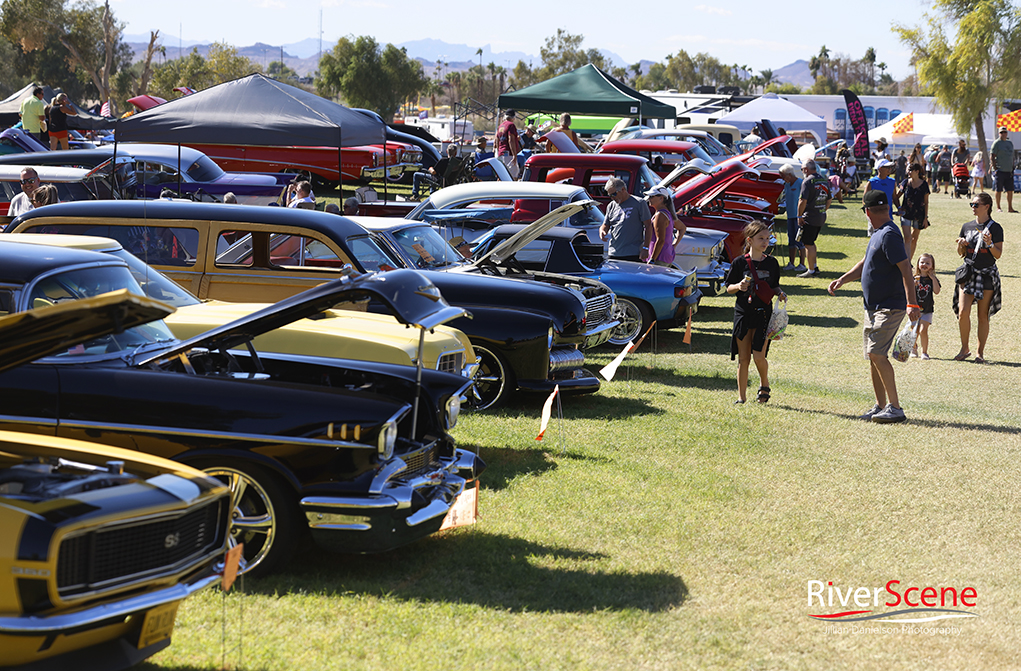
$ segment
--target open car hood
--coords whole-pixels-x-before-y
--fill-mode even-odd
[[[197,347],[215,350],[235,348],[263,334],[304,318],[314,317],[339,303],[375,299],[383,303],[401,323],[429,330],[453,319],[469,314],[465,309],[449,306],[434,285],[419,272],[411,270],[394,270],[389,272],[342,278],[325,283],[262,309],[242,318],[179,343],[171,349],[162,350],[136,362],[140,365],[171,357]]]
[[[158,301],[131,293],[126,288],[95,297],[58,303],[54,305],[0,317],[0,372],[67,349],[90,340],[163,318],[174,312],[174,308]]]
[[[680,185],[675,193],[674,200],[675,207],[685,207],[692,204],[702,206],[716,198],[736,181],[746,176],[753,177],[758,176],[759,172],[737,159],[730,159],[718,165],[710,172],[698,175]]]
[[[471,261],[471,265],[479,266],[487,262],[499,264],[515,254],[528,244],[532,242],[549,230],[565,221],[572,216],[581,212],[587,207],[597,207],[596,201],[588,200],[583,200],[565,204],[545,215],[499,244],[482,256]]]

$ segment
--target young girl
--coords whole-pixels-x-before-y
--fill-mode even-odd
[[[737,294],[731,349],[732,361],[737,355],[739,363],[737,382],[739,398],[735,403],[745,403],[750,361],[754,360],[760,379],[757,401],[765,404],[770,398],[767,356],[769,343],[766,339],[766,331],[772,312],[772,298],[777,295],[785,299],[785,294],[779,289],[780,267],[775,258],[766,254],[770,241],[770,229],[763,223],[755,220],[744,228],[746,254],[734,260],[727,278],[726,290],[728,294]]]
[[[936,274],[933,255],[926,253],[919,255],[914,274],[917,299],[921,308],[921,323],[918,338],[921,350],[920,358],[924,360],[931,359],[927,352],[929,343],[928,331],[933,318],[934,306],[934,296],[940,293],[941,286]]]

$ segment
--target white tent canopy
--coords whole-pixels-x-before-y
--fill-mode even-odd
[[[809,112],[798,105],[780,97],[771,92],[747,103],[718,119],[718,123],[723,123],[735,126],[743,133],[747,133],[762,119],[769,119],[775,126],[782,127],[787,131],[796,130],[810,130],[815,132],[823,143],[827,136],[825,119]]]
[[[956,146],[958,140],[964,137],[969,147],[977,147],[979,141],[973,134],[966,137],[962,136],[956,132],[951,114],[914,113],[913,124],[913,130],[908,133],[893,133],[895,123],[906,117],[909,113],[902,113],[892,120],[869,131],[869,139],[871,143],[881,138],[885,138],[891,147],[910,147],[917,143],[924,145],[937,144],[951,144]]]

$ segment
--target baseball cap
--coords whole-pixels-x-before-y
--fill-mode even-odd
[[[877,170],[883,168],[888,168],[894,165],[893,162],[887,159],[883,158],[876,162],[876,166],[875,166]]]
[[[864,195],[863,200],[863,207],[868,208],[884,206],[889,206],[889,201],[886,193],[878,189],[876,190],[871,190]]]
[[[1005,126],[1003,126],[999,128],[999,132],[1008,132],[1008,128]]]
[[[668,200],[672,199],[673,195],[669,188],[662,186],[657,186],[647,190],[645,197],[646,201],[655,195],[662,196]]]

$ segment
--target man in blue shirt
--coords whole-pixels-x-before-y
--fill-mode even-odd
[[[787,221],[788,247],[790,262],[783,269],[787,271],[793,271],[799,273],[807,271],[805,264],[805,246],[798,238],[799,227],[798,216],[798,208],[803,179],[799,178],[792,164],[785,164],[780,167],[779,172],[785,183],[783,192]],[[800,263],[796,267],[795,260],[800,256]]]
[[[864,330],[864,352],[869,361],[876,402],[874,406],[859,418],[879,423],[897,423],[907,420],[898,398],[893,367],[887,355],[906,313],[911,323],[920,319],[920,309],[916,300],[914,279],[901,232],[893,222],[889,213],[890,202],[885,192],[874,189],[863,196],[863,208],[874,233],[869,240],[865,257],[850,270],[829,284],[829,293],[835,296],[835,291],[848,282],[861,279],[865,311]]]
[[[867,183],[863,196],[873,190],[882,190],[887,196],[887,200],[890,204],[889,209],[889,214],[891,220],[893,217],[893,208],[895,204],[899,210],[899,204],[895,198],[896,184],[890,174],[894,168],[894,163],[886,159],[879,159],[875,165],[878,176],[872,177]],[[868,230],[868,235],[872,235],[874,229],[870,223]]]

